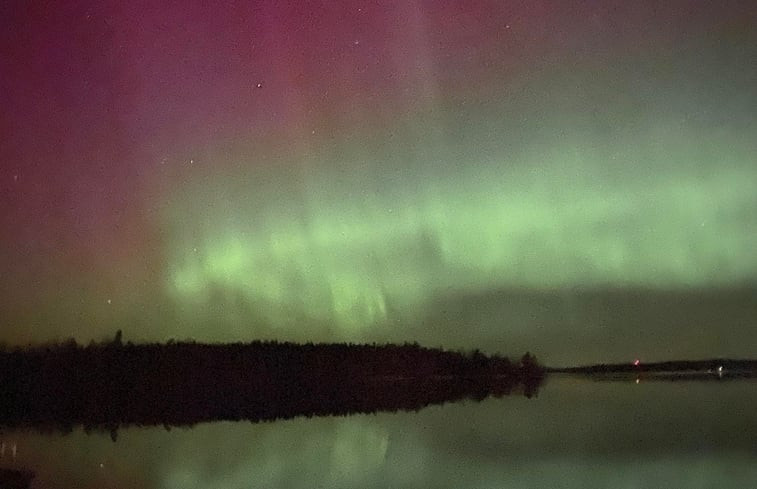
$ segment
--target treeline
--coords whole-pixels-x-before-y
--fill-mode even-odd
[[[0,384],[4,392],[0,400],[0,425],[67,431],[80,424],[86,428],[111,431],[114,437],[118,427],[128,425],[186,426],[214,420],[234,420],[265,421],[302,416],[341,415],[381,411],[418,410],[428,405],[464,399],[480,400],[490,395],[504,395],[517,392],[530,396],[535,395],[545,371],[529,353],[515,363],[500,355],[488,356],[479,351],[457,352],[425,348],[416,344],[392,345],[284,343],[274,341],[225,344],[178,342],[143,344],[123,343],[120,331],[113,341],[80,346],[73,340],[57,344],[0,351]]]

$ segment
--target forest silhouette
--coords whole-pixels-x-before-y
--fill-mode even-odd
[[[517,363],[498,355],[488,356],[479,351],[459,352],[425,348],[415,344],[299,344],[275,341],[223,344],[179,342],[141,344],[123,343],[120,330],[113,341],[80,346],[74,341],[0,351],[0,383],[4,391],[0,401],[0,428],[67,432],[81,425],[86,430],[108,431],[115,442],[119,428],[129,426],[188,426],[211,421],[269,421],[299,417],[343,415],[383,411],[418,410],[430,405],[466,399],[479,401],[489,396],[500,396],[518,393],[530,397],[536,394],[546,372],[528,352]]]

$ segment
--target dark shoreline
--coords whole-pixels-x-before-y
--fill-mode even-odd
[[[327,416],[384,411],[419,410],[426,406],[465,399],[475,400],[518,393],[530,397],[536,394],[544,376],[544,369],[527,353],[515,364],[505,357],[485,355],[478,351],[466,353],[424,348],[416,344],[395,345],[305,344],[262,342],[226,344],[204,344],[188,342],[172,342],[165,344],[123,344],[119,334],[113,342],[80,346],[73,340],[60,344],[0,351],[0,428],[66,432],[82,425],[86,430],[109,431],[114,439],[118,428],[128,426],[186,426],[219,420],[261,422],[305,416]]]

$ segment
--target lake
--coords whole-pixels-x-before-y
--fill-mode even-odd
[[[190,429],[122,429],[115,444],[107,433],[33,434],[6,433],[1,437],[6,446],[0,467],[33,469],[37,473],[32,488],[105,487],[177,488],[380,487],[497,488],[676,487],[701,488],[709,487],[752,488],[757,477],[757,466],[753,463],[757,452],[757,388],[752,380],[713,382],[603,382],[557,375],[547,379],[536,398],[514,396],[430,407],[420,411],[344,417],[305,418],[267,423],[209,423]],[[11,445],[16,444],[16,459],[11,458]]]

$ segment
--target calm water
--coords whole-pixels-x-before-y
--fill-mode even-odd
[[[1,467],[31,468],[38,473],[32,488],[105,487],[183,488],[314,487],[429,487],[452,488],[550,487],[559,488],[614,487],[709,487],[752,488],[757,478],[757,385],[753,381],[654,383],[613,383],[554,377],[547,380],[538,397],[532,399],[516,396],[428,408],[420,412],[309,419],[257,424],[220,423],[203,425],[190,430],[134,429],[122,430],[115,444],[106,433],[87,434],[77,431],[68,435],[3,434],[6,450]],[[9,448],[15,443],[17,450],[15,462]]]

